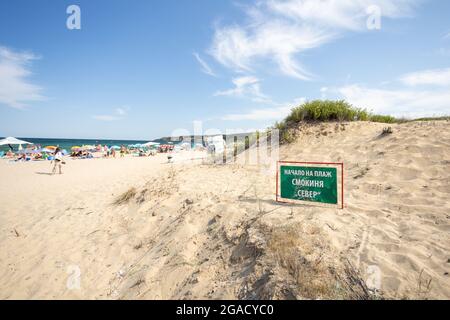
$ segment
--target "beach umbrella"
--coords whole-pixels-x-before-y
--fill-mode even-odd
[[[47,146],[43,149],[52,150],[49,152],[54,152],[52,151],[56,150],[57,147],[55,146]]]
[[[120,150],[122,148],[119,146],[115,145],[110,148],[117,150]]]
[[[75,146],[71,147],[71,150],[81,149],[81,147],[79,146]]]
[[[148,142],[142,145],[143,146],[148,147],[160,145],[160,143],[152,142]]]
[[[8,137],[1,140],[0,141],[0,145],[16,145],[29,144],[33,144],[33,143],[22,140],[17,139],[17,138],[12,137]]]
[[[83,146],[79,148],[79,149],[83,151],[87,151],[96,149],[96,147],[92,145],[83,145]]]

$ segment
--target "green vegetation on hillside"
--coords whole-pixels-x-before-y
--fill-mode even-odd
[[[370,113],[365,109],[357,108],[343,100],[336,101],[328,100],[316,100],[308,102],[292,109],[291,113],[284,121],[288,123],[296,123],[304,121],[370,121],[388,123],[392,123],[396,121],[395,117],[379,115],[374,115]]]
[[[369,112],[365,109],[357,108],[343,100],[336,101],[330,100],[314,100],[303,104],[292,109],[291,114],[286,117],[283,121],[276,123],[274,127],[280,131],[281,142],[291,142],[293,139],[292,135],[289,133],[289,129],[297,127],[301,122],[330,122],[335,121],[339,122],[346,121],[368,121],[386,123],[402,122],[403,120],[397,119],[391,116],[381,115],[376,115]]]
[[[412,121],[450,121],[450,116],[444,116],[440,117],[428,117],[415,119]]]

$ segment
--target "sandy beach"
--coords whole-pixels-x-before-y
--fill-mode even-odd
[[[440,121],[393,124],[393,135],[379,136],[385,124],[363,123],[309,125],[298,132],[298,141],[280,148],[280,160],[345,162],[345,206],[343,210],[302,205],[288,205],[275,203],[275,176],[243,161],[245,154],[234,164],[216,165],[190,159],[204,157],[201,152],[183,152],[175,156],[174,163],[168,165],[166,156],[79,160],[67,160],[63,175],[50,175],[50,162],[12,163],[0,160],[0,192],[3,196],[0,211],[0,299],[254,299],[283,299],[356,298],[371,295],[396,299],[450,299],[450,122]],[[364,286],[352,281],[355,277],[364,281]]]

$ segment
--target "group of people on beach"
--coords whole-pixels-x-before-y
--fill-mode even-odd
[[[105,145],[103,148],[104,152],[104,157],[107,158],[111,157],[116,158],[116,149],[113,147],[109,148]],[[122,144],[119,150],[120,150],[120,157],[124,157],[127,152],[128,154],[128,152],[127,148],[123,145]]]
[[[20,161],[41,160],[46,160],[52,155],[47,152],[37,152],[28,154],[24,152],[23,153],[19,153],[17,154],[10,150],[9,150],[5,153],[4,158],[9,159],[16,161]]]
[[[109,147],[106,145],[103,146],[99,145],[90,150],[85,150],[82,148],[77,148],[73,149],[69,156],[72,158],[85,159],[94,158],[94,152],[103,153],[103,158],[110,158],[108,157],[116,158],[118,152],[121,158],[130,153],[138,154],[139,157],[147,157],[156,155],[156,152],[169,153],[173,150],[173,146],[161,146],[157,149],[149,150],[145,150],[142,148],[134,148],[128,149],[125,145]],[[57,170],[62,175],[62,165],[65,164],[64,157],[64,151],[58,146],[52,151],[43,149],[38,145],[33,145],[32,147],[26,150],[28,152],[18,153],[14,153],[13,150],[8,150],[4,156],[15,161],[48,160],[51,160],[52,168],[52,174],[55,174]],[[170,154],[168,158],[173,158]]]

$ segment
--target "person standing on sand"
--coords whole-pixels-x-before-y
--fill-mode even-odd
[[[52,172],[53,175],[54,173],[55,175],[57,166],[59,169],[59,174],[62,174],[62,167],[63,161],[62,157],[63,157],[61,150],[59,147],[57,147],[54,154],[54,166]]]
[[[120,152],[120,156],[121,158],[124,157],[125,153],[125,149],[124,145],[121,145]]]

